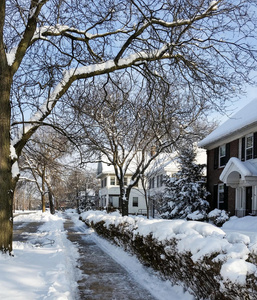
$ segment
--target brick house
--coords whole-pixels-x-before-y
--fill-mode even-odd
[[[211,195],[209,199],[211,207],[211,209],[217,208],[226,210],[232,215],[242,216],[249,215],[257,215],[257,99],[255,99],[235,114],[211,133],[197,145],[207,150],[207,187]]]

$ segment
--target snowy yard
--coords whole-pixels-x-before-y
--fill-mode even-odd
[[[45,222],[40,228],[37,233],[31,235],[29,242],[14,242],[13,249],[14,256],[10,257],[5,255],[0,255],[0,266],[1,270],[0,277],[0,298],[3,299],[71,299],[77,299],[77,281],[81,275],[76,266],[79,255],[76,246],[67,239],[66,233],[63,228],[63,224],[65,220],[65,214],[59,213],[53,216],[48,213],[36,212],[32,214],[20,215],[14,218],[15,222]],[[156,299],[167,300],[176,299],[187,300],[193,298],[187,293],[184,294],[182,288],[177,286],[173,287],[167,282],[164,282],[157,277],[155,273],[149,272],[140,264],[136,258],[129,255],[117,247],[93,234],[94,240],[100,245],[103,250],[109,254],[129,272],[140,284],[149,290]],[[250,247],[257,249],[257,217],[246,217],[241,219],[233,218],[224,225],[222,229],[217,229],[217,233],[224,231],[230,240],[233,241],[238,249],[246,244]],[[248,268],[242,269],[242,259],[236,258],[232,258],[234,263],[232,268],[224,270],[224,274],[230,278],[234,276],[242,276],[236,279],[242,280],[247,272],[253,272],[257,275],[253,264],[248,265]],[[78,219],[77,213],[69,213],[80,233],[82,223]],[[148,228],[144,226],[142,230],[146,231],[162,221],[156,219]],[[190,243],[182,247],[194,247],[194,243]],[[191,228],[185,224],[184,229],[193,231],[191,226]],[[164,235],[168,233],[164,231],[164,227],[161,228]]]

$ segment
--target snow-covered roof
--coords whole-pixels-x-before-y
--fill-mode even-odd
[[[220,180],[227,184],[228,185],[234,187],[238,186],[239,184],[243,185],[243,186],[248,184],[250,179],[252,183],[252,180],[257,181],[257,169],[256,162],[254,161],[246,161],[244,162],[239,159],[235,157],[231,157],[225,167],[220,176]]]
[[[255,123],[257,124],[257,98],[253,100],[248,104],[236,113],[230,118],[218,127],[206,137],[201,141],[198,144],[199,147],[203,147],[204,148],[218,141],[236,133],[237,132]]]
[[[107,175],[115,174],[115,170],[113,165],[109,162],[107,157],[104,154],[101,159],[101,162],[98,163],[98,172],[97,177],[101,177],[101,175],[106,174],[104,175],[109,174]],[[141,158],[140,159],[141,154],[139,150],[138,153],[134,156],[132,160],[130,161],[129,166],[126,171],[126,175],[130,175],[134,173],[135,169],[137,168],[138,162]]]
[[[153,160],[150,164],[146,172],[147,176],[152,176],[153,174],[155,175],[164,172],[177,172],[178,170],[177,153],[173,152],[175,153],[162,153],[158,155],[158,157]]]

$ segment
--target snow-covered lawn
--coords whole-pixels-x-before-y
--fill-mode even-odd
[[[48,212],[43,214],[39,211],[31,214],[21,215],[15,217],[14,221],[31,222],[38,221],[44,223],[36,234],[31,234],[29,242],[25,243],[19,242],[14,242],[13,247],[13,257],[6,255],[0,255],[0,299],[24,299],[28,300],[41,299],[77,299],[77,281],[81,275],[76,266],[79,255],[77,247],[68,240],[62,224],[65,220],[63,213],[58,213],[53,216]],[[148,273],[144,267],[142,267],[135,257],[127,254],[119,248],[111,244],[95,235],[91,236],[102,248],[127,269],[130,274],[143,286],[147,287],[157,299],[166,300],[174,299],[170,295],[174,295],[175,299],[187,300],[193,298],[187,293],[184,294],[180,287],[171,287],[168,282],[163,282],[153,273]],[[257,217],[246,217],[244,218],[233,218],[229,221],[220,229],[217,228],[217,232],[224,231],[230,240],[237,244],[243,244],[254,248],[257,244]],[[70,213],[77,227],[80,233],[82,223],[78,219],[77,213]],[[151,229],[163,220],[155,220],[147,230],[146,224],[140,229],[146,231]],[[180,233],[187,236],[186,231],[191,231],[196,229],[184,224],[183,227],[185,231]],[[232,278],[232,271],[230,270],[228,276]],[[162,293],[153,294],[156,290],[161,291]],[[163,226],[161,233],[165,234]],[[165,233],[171,235],[171,231]]]

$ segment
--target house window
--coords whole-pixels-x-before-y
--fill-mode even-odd
[[[250,134],[244,137],[242,137],[241,142],[241,160],[243,161],[257,158],[257,132],[252,133],[254,134]]]
[[[138,197],[133,197],[133,207],[138,207]]]
[[[225,165],[226,163],[226,146],[225,144],[219,147],[219,165],[220,167]]]
[[[128,178],[126,177],[124,177],[124,185],[127,186],[128,184]]]
[[[225,197],[224,188],[224,184],[219,184],[218,187],[218,208],[223,208],[224,204]]]
[[[110,185],[115,185],[115,177],[113,176],[111,177],[110,178]]]
[[[254,158],[253,157],[253,136],[252,134],[247,136],[246,135],[245,150],[245,154],[246,160]]]
[[[225,166],[228,161],[230,157],[230,143],[228,143],[214,149],[214,169]]]

